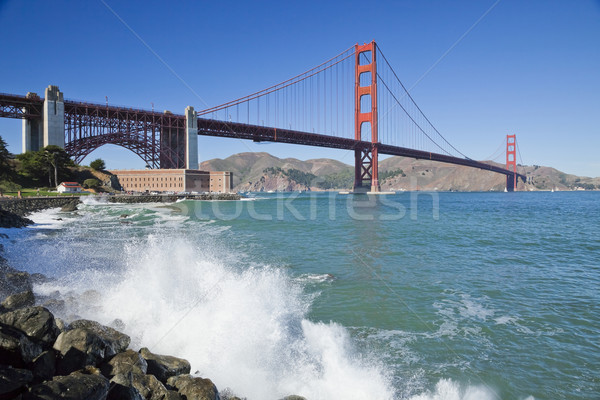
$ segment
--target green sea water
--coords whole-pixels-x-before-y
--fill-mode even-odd
[[[437,193],[415,192],[381,196],[356,196],[333,193],[290,193],[256,194],[250,200],[226,202],[187,201],[169,205],[113,205],[89,200],[76,214],[60,214],[55,210],[33,215],[39,225],[25,230],[5,230],[6,257],[14,267],[55,277],[54,281],[35,287],[39,296],[80,299],[59,311],[64,318],[89,317],[108,324],[119,317],[133,344],[188,358],[194,370],[216,381],[217,387],[253,399],[278,399],[291,393],[317,399],[592,399],[600,397],[600,192],[510,193]],[[100,296],[89,302],[83,295],[91,288]]]

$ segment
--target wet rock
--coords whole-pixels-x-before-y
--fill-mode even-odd
[[[139,374],[143,375],[147,373],[147,368],[148,366],[146,360],[138,353],[130,349],[116,355],[109,361],[101,365],[100,369],[105,376],[109,377],[109,378],[119,374],[127,375],[129,373]]]
[[[132,380],[132,386],[137,389],[144,398],[148,400],[163,400],[169,397],[169,390],[153,375],[131,374]]]
[[[35,380],[39,382],[52,379],[55,373],[56,357],[54,350],[53,349],[44,351],[37,357],[31,362],[30,368],[33,373]]]
[[[114,319],[110,324],[111,327],[120,331],[122,331],[126,329],[126,325],[122,320],[117,318],[118,319]]]
[[[235,395],[233,391],[229,388],[227,388],[225,389],[220,391],[219,395],[221,400],[242,400],[241,398]]]
[[[76,200],[63,205],[61,208],[61,211],[64,212],[72,212],[77,210],[77,205],[79,202],[79,200]]]
[[[68,326],[61,318],[55,318],[55,321],[57,326],[61,333],[67,330]]]
[[[33,375],[29,370],[12,368],[12,366],[0,365],[0,399],[6,399],[13,398],[22,392],[26,390],[25,386],[33,380]]]
[[[51,381],[47,381],[32,387],[29,392],[24,394],[22,400],[51,400],[55,399],[76,400],[102,400],[106,399],[109,389],[109,381],[101,375],[90,374],[84,374],[79,372],[75,372],[66,376],[56,376]]]
[[[14,213],[6,210],[0,209],[0,228],[21,228],[34,223],[29,218],[25,218]]]
[[[55,322],[54,317],[45,307],[28,307],[8,312],[0,315],[0,322],[14,327],[24,332],[29,337],[39,341],[46,346],[51,346],[58,336],[60,332]]]
[[[69,325],[69,329],[85,329],[95,333],[105,341],[107,345],[107,352],[106,357],[111,357],[126,350],[130,342],[130,337],[127,335],[107,326],[105,326],[95,321],[81,319],[71,322]]]
[[[107,400],[145,400],[145,398],[140,394],[138,390],[131,386],[128,386],[117,383],[111,382]]]
[[[26,272],[18,271],[8,266],[4,265],[0,270],[0,299],[4,299],[8,296],[19,293],[32,290],[32,285],[30,275]]]
[[[42,345],[30,339],[20,330],[0,322],[0,359],[3,364],[11,365],[18,368],[23,367],[30,363],[42,353]]]
[[[126,349],[129,344],[130,338],[126,335],[119,332],[113,329],[102,325],[94,321],[83,320],[79,320],[69,324],[69,330],[60,333],[54,345],[54,349],[59,352],[61,356],[57,364],[57,372],[61,374],[65,374],[82,368],[88,365],[98,365],[107,359]]]
[[[169,378],[175,376],[182,374],[189,374],[191,369],[190,364],[187,360],[171,356],[153,354],[148,348],[142,348],[140,351],[141,356],[147,361],[148,367],[147,373],[156,376],[158,380],[166,384]]]
[[[198,377],[194,377],[188,374],[171,377],[168,381],[168,385],[177,388],[179,394],[187,400],[218,400],[220,399],[217,388],[211,380]]]
[[[65,309],[65,301],[61,299],[49,299],[43,303],[43,307],[44,307],[52,311],[52,312],[59,313],[63,312]]]
[[[52,281],[53,280],[47,277],[43,274],[39,273],[33,273],[30,275],[31,281],[34,284],[40,284],[47,283]]]
[[[26,291],[8,296],[0,305],[0,308],[3,308],[5,310],[14,310],[20,308],[32,306],[35,304],[35,298],[33,293],[30,289]]]

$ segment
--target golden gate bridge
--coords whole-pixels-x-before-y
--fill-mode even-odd
[[[106,144],[114,144],[129,149],[140,157],[152,168],[177,168],[198,169],[198,135],[235,138],[260,142],[274,142],[350,150],[354,152],[355,166],[354,191],[379,192],[378,155],[394,155],[473,167],[506,175],[506,189],[511,192],[516,188],[518,179],[526,180],[525,176],[517,172],[517,146],[515,134],[506,136],[506,168],[470,159],[450,143],[428,119],[401,81],[376,42],[355,45],[317,66],[278,84],[226,103],[196,112],[193,107],[187,107],[184,115],[167,112],[160,112],[64,99],[57,86],[48,86],[44,99],[31,92],[26,95],[0,94],[0,117],[23,119],[23,151],[38,150],[50,144],[62,146],[78,164],[94,150]]]

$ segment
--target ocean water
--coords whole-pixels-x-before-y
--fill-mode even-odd
[[[293,393],[314,399],[591,399],[600,398],[600,192],[511,193],[432,193],[418,192],[376,197],[340,195],[336,193],[258,194],[244,201],[220,202],[185,201],[173,204],[115,205],[87,199],[76,214],[49,210],[31,216],[38,223],[31,228],[2,230],[6,257],[15,268],[46,274],[54,280],[35,286],[36,294],[65,301],[65,308],[54,310],[64,319],[89,318],[117,327],[132,336],[132,348],[146,346],[155,352],[185,357],[192,363],[192,372],[212,379],[220,390],[251,399],[277,399]]]

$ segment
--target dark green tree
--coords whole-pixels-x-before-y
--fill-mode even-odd
[[[90,167],[95,170],[99,171],[100,170],[104,170],[106,167],[104,160],[103,160],[99,158],[90,163]]]
[[[60,146],[50,145],[39,151],[23,153],[16,157],[20,162],[19,172],[24,175],[36,181],[43,182],[47,176],[49,187],[57,186],[59,181],[69,177],[71,173],[68,167],[75,166],[67,153]]]
[[[85,188],[95,188],[99,187],[101,183],[98,179],[92,178],[88,179],[86,179],[83,184]]]
[[[0,179],[4,178],[8,178],[11,174],[11,167],[8,161],[12,158],[12,154],[8,151],[6,143],[2,137],[0,137]]]

